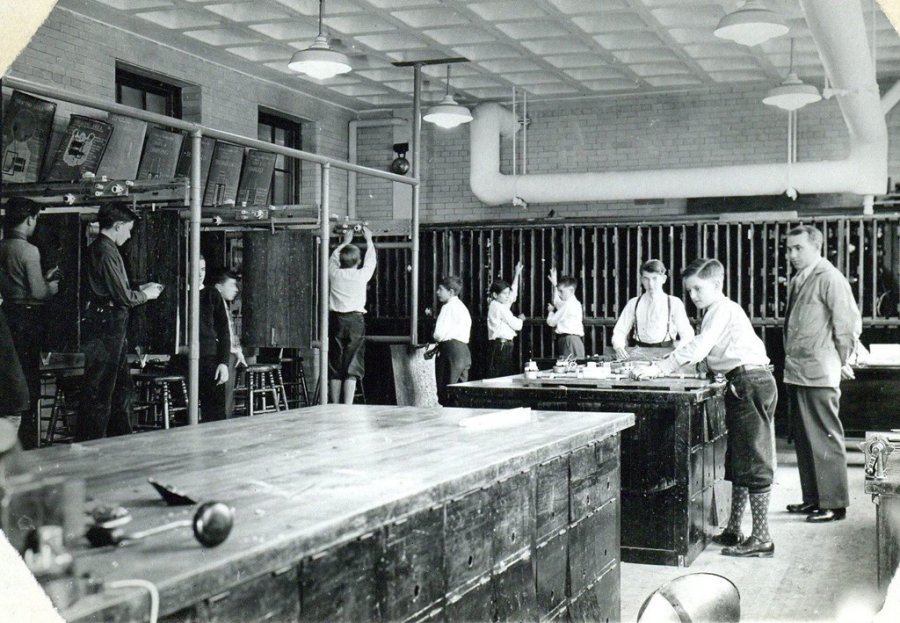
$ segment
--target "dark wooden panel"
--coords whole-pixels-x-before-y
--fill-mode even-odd
[[[300,613],[300,595],[298,583],[298,567],[292,566],[283,570],[258,577],[207,599],[197,606],[200,620],[204,623],[261,622],[270,621],[277,623],[298,621]]]
[[[612,500],[600,509],[572,526],[568,533],[570,595],[577,595],[601,575],[601,571],[609,564],[618,559],[619,545],[619,529],[618,500]]]
[[[353,622],[381,619],[376,578],[376,566],[380,550],[380,535],[374,535],[367,538],[356,540],[328,550],[322,554],[303,561],[300,575],[301,621],[340,621]]]
[[[537,546],[535,559],[536,575],[536,594],[539,612],[542,617],[548,616],[566,600],[566,594],[568,561],[567,557],[568,537],[567,531],[562,531]]]
[[[493,518],[491,511],[491,498],[495,491],[488,489],[475,491],[459,499],[451,501],[446,508],[444,531],[444,542],[452,545],[453,549],[446,553],[444,565],[448,588],[458,587],[477,577],[489,573],[492,564]]]
[[[574,452],[570,457],[570,521],[574,522],[599,507],[611,496],[613,479],[618,485],[618,474],[613,478],[610,473],[615,471],[619,463],[618,438],[609,438],[600,443],[592,445]]]
[[[701,491],[704,485],[704,449],[702,446],[692,450],[690,454],[690,472],[689,485],[692,492]]]
[[[534,483],[532,472],[518,474],[493,486],[492,500],[494,517],[492,523],[493,532],[492,555],[492,564],[496,565],[504,562],[530,549],[535,526]]]
[[[59,267],[59,292],[44,307],[44,325],[47,329],[42,336],[43,341],[42,350],[48,352],[77,352],[79,348],[78,327],[81,296],[80,263],[84,244],[80,214],[53,214],[43,213],[38,219],[36,230],[31,240],[40,250],[42,269],[46,271],[54,267]]]
[[[556,533],[568,524],[569,487],[568,462],[564,456],[540,465],[536,468],[536,535],[539,540],[552,533]]]
[[[177,212],[171,211],[143,212],[133,226],[131,241],[121,248],[132,287],[136,287],[147,282],[157,282],[166,286],[160,298],[132,308],[130,313],[128,339],[130,348],[141,347],[145,352],[160,353],[174,353],[176,322],[183,289],[183,281],[180,251],[181,222]]]
[[[703,468],[703,487],[711,487],[714,483],[716,479],[716,467],[715,462],[716,458],[715,447],[714,443],[709,443],[704,446],[703,447],[702,451],[704,455]]]
[[[719,481],[725,479],[725,470],[728,439],[727,436],[718,437],[713,444],[714,450],[714,480]]]
[[[485,575],[466,592],[448,596],[444,612],[446,621],[473,622],[485,622],[494,620],[495,610],[493,599],[493,587],[489,575]]]
[[[401,620],[412,616],[439,602],[446,591],[442,570],[444,546],[443,535],[443,508],[436,508],[414,514],[401,523],[390,524],[387,529],[385,548],[382,559],[382,566],[384,582],[384,613],[387,620]]]
[[[538,617],[538,612],[535,589],[535,580],[533,562],[530,556],[526,556],[494,574],[492,581],[493,585],[493,598],[495,611],[493,621],[504,622],[535,621]]]
[[[568,607],[569,621],[573,623],[581,622],[588,623],[614,623],[620,621],[620,573],[618,565],[614,565],[605,571],[602,577],[587,587]]]
[[[267,231],[244,233],[242,311],[242,339],[244,344],[251,346],[300,348],[310,346],[316,298],[312,292],[315,248],[315,238],[311,233],[302,231],[281,231],[274,235]]]

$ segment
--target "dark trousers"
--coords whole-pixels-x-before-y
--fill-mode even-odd
[[[570,356],[574,358],[585,358],[585,349],[582,337],[571,334],[565,334],[563,335],[558,335],[556,341],[558,358],[565,358]]]
[[[39,447],[38,413],[38,405],[41,393],[40,372],[41,359],[40,354],[45,329],[42,318],[42,307],[35,305],[24,305],[8,302],[5,307],[10,332],[26,382],[30,398],[28,408],[22,412],[18,436],[24,450]]]
[[[750,493],[769,493],[774,478],[775,454],[774,416],[777,401],[777,385],[770,370],[760,368],[735,373],[729,379],[725,397],[726,421],[728,432],[728,442],[726,456],[726,478],[736,486],[746,487]]]
[[[794,438],[803,502],[809,504],[815,504],[824,509],[846,508],[849,504],[848,480],[843,427],[839,419],[840,388],[810,387],[786,384],[789,410],[794,433]]]
[[[218,363],[215,357],[201,357],[199,361],[199,393],[202,421],[207,422],[232,418],[234,407],[234,390],[236,378],[236,355],[230,354],[228,365],[228,379],[225,383],[216,384],[215,375]]]
[[[29,400],[29,392],[25,378],[23,374],[14,343],[9,328],[4,311],[7,306],[3,305],[0,309],[0,363],[0,404],[0,414],[5,415],[17,414],[28,408]]]
[[[447,340],[438,343],[438,352],[435,364],[435,371],[438,399],[441,405],[449,405],[446,387],[451,384],[467,381],[469,370],[471,366],[471,356],[468,344],[455,340]]]
[[[82,347],[85,357],[84,381],[80,403],[76,439],[82,441],[132,433],[131,414],[134,390],[126,358],[127,342],[128,309],[101,308],[91,309],[85,315],[82,325]]]
[[[505,376],[515,373],[513,341],[506,339],[494,339],[489,341],[489,358],[487,374],[485,378],[491,378]]]
[[[346,313],[330,312],[329,323],[329,376],[331,380],[363,379],[365,370],[365,327],[364,314],[355,312]]]

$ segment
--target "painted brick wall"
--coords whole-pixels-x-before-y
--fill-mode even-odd
[[[201,89],[201,123],[214,128],[255,138],[257,133],[257,113],[260,106],[313,122],[303,138],[305,150],[345,160],[347,156],[347,123],[352,116],[351,112],[267,81],[254,79],[244,74],[155,43],[64,9],[56,8],[11,68],[10,75],[114,101],[115,97],[115,65],[118,60],[189,83],[198,84]],[[346,172],[331,170],[331,199],[336,212],[346,211]],[[312,204],[317,196],[317,167],[304,164],[302,202]],[[77,111],[89,114],[93,112],[60,102],[55,123],[61,128],[65,126],[69,114]]]
[[[624,98],[535,103],[529,106],[528,173],[557,173],[675,168],[780,162],[786,160],[787,113],[760,103],[760,86],[666,95],[638,96]],[[657,206],[635,206],[632,202],[530,205],[527,210],[509,205],[488,207],[475,198],[469,187],[469,130],[465,126],[445,131],[427,123],[423,125],[423,159],[422,221],[438,222],[469,220],[542,218],[552,207],[560,217],[646,215],[652,219],[685,211],[677,205]],[[798,161],[838,159],[847,156],[848,135],[835,101],[824,101],[801,110],[798,116]],[[894,112],[888,118],[892,141],[890,175],[900,183],[900,113]],[[389,142],[369,141],[380,129],[360,129],[360,158],[368,160],[389,146]],[[501,145],[502,171],[511,174],[511,140],[504,140]],[[857,209],[862,199],[850,195],[836,198],[844,205]]]

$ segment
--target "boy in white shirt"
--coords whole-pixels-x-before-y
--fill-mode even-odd
[[[487,328],[489,344],[489,360],[486,378],[490,378],[508,375],[513,373],[513,341],[517,332],[521,330],[525,317],[523,313],[516,317],[511,313],[511,305],[517,300],[518,284],[524,265],[520,262],[516,266],[512,285],[502,280],[497,280],[490,285],[491,298],[487,316]]]
[[[463,286],[460,277],[448,276],[440,281],[436,291],[437,297],[442,304],[437,320],[433,336],[438,349],[435,372],[439,404],[446,405],[448,397],[446,391],[447,385],[467,381],[469,369],[471,365],[471,356],[468,344],[471,330],[471,317],[467,308],[458,297]]]
[[[330,401],[352,405],[358,380],[364,376],[366,292],[367,284],[374,274],[376,266],[376,252],[371,230],[367,227],[362,228],[367,247],[365,257],[361,262],[359,248],[351,243],[354,235],[352,228],[345,233],[343,242],[332,253],[329,263],[330,296],[329,301],[330,316],[329,321],[329,385]]]
[[[728,446],[726,456],[726,478],[732,482],[732,503],[728,527],[712,540],[726,546],[722,551],[724,555],[740,557],[771,557],[774,553],[774,545],[769,530],[767,516],[771,488],[774,481],[775,459],[774,417],[777,400],[777,389],[764,344],[757,334],[742,307],[723,293],[724,267],[717,259],[701,258],[690,263],[682,272],[684,288],[698,309],[705,310],[700,332],[691,340],[651,366],[637,369],[632,373],[636,378],[649,379],[672,373],[682,365],[698,363],[705,360],[711,372],[723,374],[728,382],[725,398],[726,423],[728,430]],[[741,519],[749,497],[752,517],[752,535],[745,538],[741,531]]]
[[[548,278],[554,288],[554,299],[552,304],[548,304],[548,313],[547,324],[553,328],[556,336],[557,357],[564,358],[570,357],[577,358],[585,358],[583,315],[582,304],[575,297],[575,292],[577,281],[572,277],[564,276],[557,279],[557,271],[552,267]]]
[[[624,359],[628,357],[627,346],[662,348],[674,350],[677,336],[680,343],[685,343],[694,337],[694,331],[687,316],[683,301],[664,292],[663,287],[667,280],[666,267],[659,259],[649,259],[641,265],[641,283],[644,293],[629,300],[619,317],[614,329],[611,342],[618,358]]]

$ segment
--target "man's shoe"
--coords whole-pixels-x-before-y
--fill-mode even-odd
[[[737,557],[754,557],[769,558],[774,555],[774,543],[771,541],[762,541],[758,538],[754,536],[750,536],[740,544],[730,547],[726,547],[721,551],[722,555]]]
[[[795,504],[788,504],[786,508],[789,513],[798,513],[809,514],[819,510],[818,504],[812,503],[807,503],[803,503]]]
[[[838,508],[836,509],[819,509],[807,516],[806,521],[813,523],[821,523],[842,520],[846,518],[846,508]]]
[[[741,543],[746,539],[740,531],[736,533],[726,529],[719,534],[712,537],[712,542],[724,546],[734,546]]]

